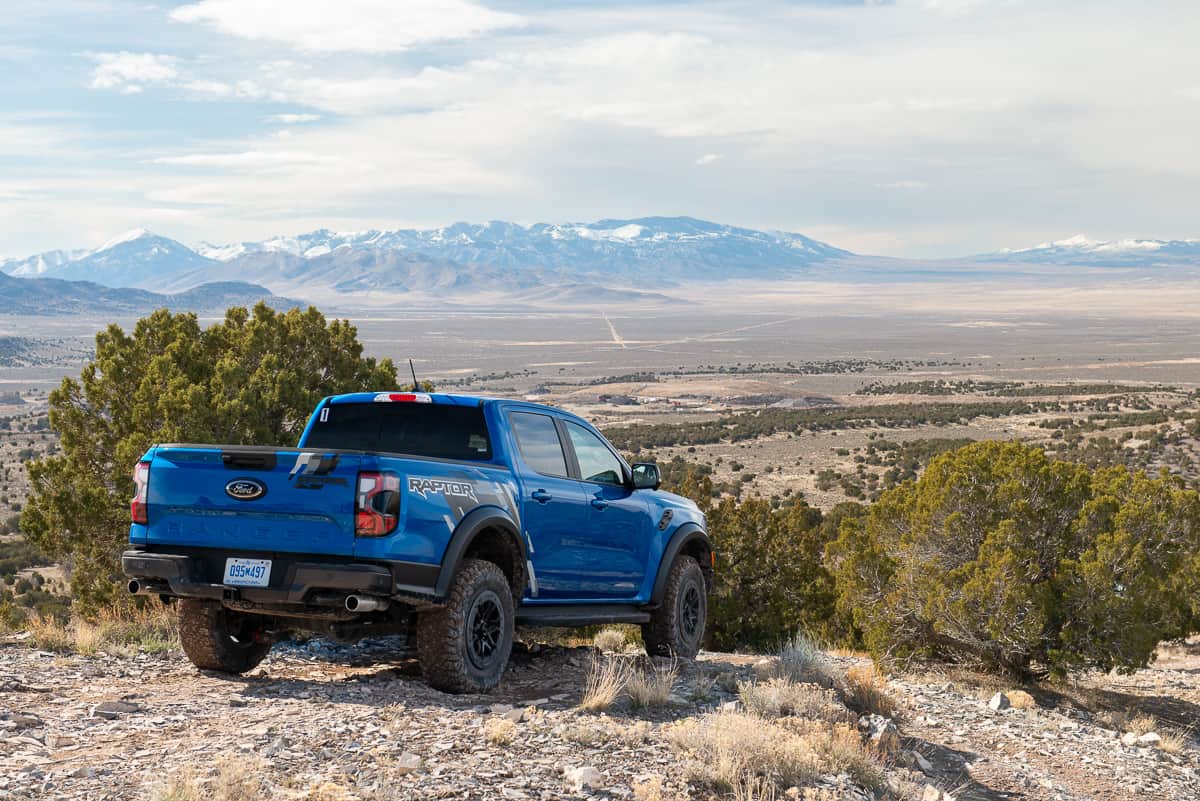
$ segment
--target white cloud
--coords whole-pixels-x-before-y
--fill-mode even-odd
[[[179,76],[174,57],[160,54],[121,51],[92,53],[88,55],[98,65],[93,69],[91,84],[93,88],[118,90],[124,93],[131,94],[139,92],[147,85],[171,83]]]
[[[285,113],[273,115],[268,118],[271,121],[282,124],[289,125],[316,121],[321,119],[321,115],[304,113]]]
[[[208,24],[223,32],[248,39],[278,42],[309,52],[353,52],[376,53],[394,52],[429,43],[472,38],[497,30],[519,27],[525,23],[521,16],[492,10],[468,0],[202,0],[174,9],[169,16],[176,21]]]
[[[252,169],[316,163],[320,162],[327,163],[337,160],[331,156],[321,156],[310,152],[279,150],[253,150],[244,152],[195,154],[155,158],[152,163],[168,165],[204,167]]]
[[[714,163],[722,157],[718,154],[714,153],[707,153],[696,159],[695,164],[698,166],[706,166]]]

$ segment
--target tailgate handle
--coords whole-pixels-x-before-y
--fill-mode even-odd
[[[276,466],[276,456],[275,452],[251,451],[239,451],[223,450],[221,454],[222,462],[226,468],[238,470],[273,470]]]

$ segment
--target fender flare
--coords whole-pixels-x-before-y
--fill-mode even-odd
[[[439,599],[448,595],[450,584],[462,563],[464,555],[469,547],[480,534],[489,528],[501,530],[517,549],[523,573],[527,557],[525,545],[518,526],[504,510],[495,506],[487,506],[474,509],[463,517],[455,529],[444,553],[435,588],[435,594]],[[523,592],[523,588],[517,588],[517,592]]]
[[[659,604],[665,591],[667,580],[671,566],[678,555],[685,547],[699,541],[706,552],[710,553],[714,550],[710,539],[705,531],[697,523],[688,522],[680,525],[672,535],[664,551],[660,562],[650,598],[650,604]],[[701,568],[708,578],[712,572],[709,564],[701,563]],[[709,582],[711,590],[711,579]]]

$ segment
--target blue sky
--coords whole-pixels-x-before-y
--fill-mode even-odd
[[[430,226],[461,220],[561,221],[680,213],[748,226],[798,231],[861,252],[911,256],[961,255],[1085,233],[1098,238],[1200,236],[1200,10],[1194,2],[899,0],[895,2],[523,2],[519,0],[204,0],[175,4],[98,0],[43,0],[6,9],[0,28],[0,257],[97,243],[139,225],[189,243],[256,239],[313,229]]]

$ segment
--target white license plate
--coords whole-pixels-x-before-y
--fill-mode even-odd
[[[227,558],[223,583],[226,585],[260,587],[267,587],[269,584],[272,560],[264,560],[237,558]]]

